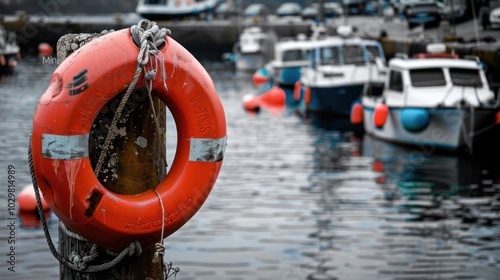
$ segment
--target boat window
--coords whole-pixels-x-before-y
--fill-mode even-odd
[[[403,85],[402,76],[400,72],[392,70],[390,73],[389,80],[389,89],[393,90],[394,91],[402,92],[403,90]]]
[[[325,47],[320,49],[320,64],[323,65],[338,65],[339,63],[339,55],[338,48],[336,47]]]
[[[370,63],[374,63],[376,58],[379,57],[381,57],[379,50],[380,49],[376,46],[366,46],[366,48],[368,55],[368,59]]]
[[[478,69],[472,69],[454,68],[450,68],[450,75],[453,85],[467,87],[482,87],[482,83],[480,73]]]
[[[283,54],[283,60],[284,62],[293,61],[302,61],[307,59],[306,53],[301,50],[288,50],[290,51],[285,51]]]
[[[342,50],[344,60],[344,64],[350,64],[361,65],[365,64],[365,60],[362,47],[359,45],[345,45],[343,48],[343,52]]]
[[[442,68],[427,68],[425,69],[418,69],[410,70],[410,76],[411,82],[413,87],[426,87],[441,86],[445,86],[446,82]]]

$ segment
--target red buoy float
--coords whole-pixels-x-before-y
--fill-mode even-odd
[[[157,75],[151,82],[152,93],[166,104],[174,117],[178,134],[175,158],[166,177],[154,189],[131,195],[120,194],[107,190],[95,176],[89,157],[89,136],[92,125],[100,110],[111,100],[126,89],[133,79],[137,69],[139,49],[132,39],[130,28],[106,34],[85,45],[66,59],[55,71],[47,89],[38,102],[33,119],[33,129],[30,150],[36,181],[48,205],[66,226],[93,243],[112,250],[120,250],[137,240],[145,247],[173,233],[187,222],[201,207],[214,185],[221,168],[226,142],[226,124],[224,111],[211,78],[196,58],[173,39],[166,36],[164,45],[160,50],[164,59],[159,62],[164,67],[165,77]],[[136,85],[145,85],[143,74]]]
[[[272,87],[272,88],[260,96],[259,97],[261,102],[265,103],[266,105],[279,106],[285,105],[286,98],[286,94],[281,88],[277,87]]]
[[[500,112],[497,112],[495,115],[495,124],[500,124]]]
[[[260,68],[253,74],[252,79],[253,83],[258,86],[263,85],[269,82],[268,73],[268,71],[264,68]]]
[[[39,44],[38,49],[39,55],[45,56],[49,56],[53,54],[53,48],[47,43],[43,43],[43,42]]]
[[[281,88],[277,87],[270,88],[271,89],[259,96],[251,95],[253,94],[243,96],[243,107],[248,111],[259,111],[262,107],[270,110],[274,113],[278,113],[285,108],[285,104],[286,98],[286,94]]]
[[[373,124],[378,128],[382,128],[384,125],[387,119],[389,111],[388,106],[384,103],[380,103],[382,104],[379,104],[375,107],[373,115]]]
[[[252,94],[248,94],[248,95],[243,96],[242,100],[243,106],[247,111],[259,111],[260,109],[260,103],[258,97]]]
[[[350,120],[352,124],[361,124],[363,121],[363,105],[357,102],[352,106]]]
[[[29,185],[24,187],[21,191],[18,196],[18,200],[19,210],[25,212],[36,212],[37,210],[37,203],[33,186]],[[43,195],[40,195],[42,206],[45,211],[50,210],[50,209],[48,205],[43,197]]]

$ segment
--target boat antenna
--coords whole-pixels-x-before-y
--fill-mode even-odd
[[[474,25],[474,29],[476,38],[476,47],[479,48],[479,36],[478,25],[476,13],[475,8],[475,0],[470,0],[472,8]]]

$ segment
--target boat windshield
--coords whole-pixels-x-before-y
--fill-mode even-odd
[[[410,76],[411,82],[413,87],[424,87],[445,86],[446,84],[445,77],[442,68],[427,68],[425,69],[418,69],[410,70]]]
[[[345,45],[343,48],[343,52],[344,64],[350,64],[361,65],[365,64],[365,59],[362,46],[358,45]]]
[[[299,61],[307,61],[308,54],[306,51],[300,50],[290,50],[283,52],[283,58],[282,58],[284,62]]]
[[[339,51],[337,46],[333,46],[335,47],[325,47],[320,49],[320,65],[337,65],[340,63],[339,58]]]
[[[368,45],[370,46],[366,46],[366,49],[368,54],[368,58],[370,63],[374,63],[376,58],[381,56],[379,49],[377,46],[372,46]]]
[[[453,85],[457,86],[470,87],[482,87],[482,83],[480,73],[478,69],[472,69],[454,68],[450,68],[450,75]]]

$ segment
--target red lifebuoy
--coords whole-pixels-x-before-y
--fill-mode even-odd
[[[113,250],[120,250],[136,239],[144,245],[157,242],[161,236],[162,220],[162,210],[156,193],[152,190],[133,195],[117,194],[106,189],[95,176],[88,154],[88,138],[93,121],[106,103],[123,91],[132,80],[137,67],[138,47],[133,43],[129,28],[107,34],[84,46],[65,60],[54,72],[48,88],[39,100],[33,120],[33,130],[31,144],[33,168],[38,185],[51,209],[67,227],[94,243]],[[173,233],[188,221],[204,203],[214,184],[221,168],[226,142],[226,124],[224,111],[210,76],[192,55],[173,39],[166,37],[165,46],[160,50],[163,54],[166,78],[156,77],[152,84],[152,92],[168,106],[175,120],[178,133],[176,154],[168,174],[156,188],[164,205],[164,237]],[[137,85],[145,84],[142,74]]]

